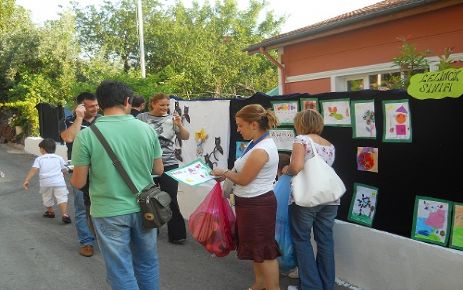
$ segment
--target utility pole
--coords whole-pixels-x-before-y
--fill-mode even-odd
[[[137,0],[137,19],[139,38],[140,54],[140,58],[141,72],[142,78],[146,78],[145,62],[144,43],[144,38],[143,19],[142,6],[142,2],[141,0]]]

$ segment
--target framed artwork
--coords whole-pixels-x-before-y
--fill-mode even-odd
[[[357,147],[357,169],[360,171],[366,171],[378,173],[378,148],[368,147]]]
[[[416,240],[437,244],[445,246],[448,242],[452,207],[452,202],[423,196],[416,196],[411,237]]]
[[[236,159],[240,158],[244,153],[249,143],[249,141],[236,141],[236,145],[235,156]]]
[[[311,109],[315,110],[319,112],[318,99],[316,98],[301,98],[300,101],[300,105],[301,111],[308,110],[306,109]]]
[[[408,100],[393,100],[383,101],[384,128],[383,135],[383,142],[412,142],[411,114]]]
[[[351,109],[353,133],[353,138],[372,139],[376,139],[376,130],[375,113],[374,100],[368,100],[360,101],[354,100],[356,101],[351,101]]]
[[[454,203],[453,212],[452,224],[451,231],[451,236],[449,244],[450,247],[456,249],[463,250],[463,203]]]
[[[273,110],[275,113],[277,118],[278,118],[280,125],[290,125],[294,124],[294,118],[298,111],[298,102],[299,101],[296,100],[292,101],[273,101],[271,102]]]
[[[293,142],[295,137],[295,131],[292,129],[282,129],[276,128],[278,129],[273,129],[269,130],[269,134],[273,139],[279,151],[292,151]]]
[[[332,100],[320,100],[321,108],[321,112],[323,116],[325,126],[334,126],[349,127],[351,126],[351,122],[350,103],[349,99],[336,99]]]
[[[165,172],[169,176],[178,181],[186,184],[192,186],[198,185],[214,178],[212,175],[210,175],[211,170],[202,160],[198,159],[193,161],[178,168]]]
[[[378,192],[378,188],[371,186],[363,184],[358,183],[354,183],[354,189],[349,211],[348,216],[348,220],[357,223],[370,227],[372,226],[373,221],[376,211],[377,198]]]

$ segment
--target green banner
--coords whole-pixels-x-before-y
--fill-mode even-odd
[[[459,68],[457,69],[448,69],[440,71],[429,72],[412,76],[410,80],[410,84],[407,90],[408,94],[417,99],[441,99],[447,97],[457,98],[463,95],[463,68]]]

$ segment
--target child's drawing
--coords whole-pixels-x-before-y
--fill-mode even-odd
[[[351,202],[348,218],[348,220],[371,227],[373,222],[374,217],[376,210],[377,197],[378,193],[378,188],[370,186],[363,184],[355,183],[353,196]]]
[[[322,114],[324,118],[324,122],[325,126],[338,126],[351,127],[351,121],[350,104],[349,99],[337,99],[333,100],[320,101]]]
[[[374,100],[367,100],[365,101],[352,101],[351,106],[353,133],[353,138],[357,138],[376,139],[376,128],[375,113]]]
[[[412,238],[415,239],[428,242],[442,245],[446,245],[449,237],[449,227],[451,208],[451,202],[432,198],[429,197],[417,196],[415,202],[415,207],[412,231]]]
[[[459,204],[454,204],[453,215],[452,229],[451,232],[450,247],[458,249],[463,250],[463,204],[457,203]]]
[[[240,158],[244,153],[249,143],[250,142],[244,141],[236,141],[236,145],[235,156],[236,159]]]
[[[198,185],[209,180],[213,179],[213,176],[209,175],[212,169],[205,164],[202,160],[198,159],[185,165],[175,169],[165,172],[169,176],[178,181],[186,184],[191,186]]]
[[[314,110],[319,111],[318,104],[318,100],[315,98],[302,98],[300,99],[301,111],[302,111],[310,109]]]
[[[269,130],[269,135],[274,141],[279,151],[292,151],[292,147],[295,136],[295,133],[293,129],[271,129],[273,130]]]
[[[361,171],[378,172],[378,148],[368,147],[358,147],[357,150],[357,169]]]
[[[392,100],[390,101],[383,101],[384,117],[384,125],[383,142],[412,142],[411,117],[409,105],[408,100]]]
[[[294,118],[298,111],[298,101],[276,101],[272,102],[273,109],[281,125],[290,124],[291,126],[294,122]]]

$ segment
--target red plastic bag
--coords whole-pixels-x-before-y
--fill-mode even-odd
[[[235,215],[227,199],[223,197],[222,189],[219,181],[217,182],[210,192],[197,208],[191,215],[189,219],[188,226],[193,238],[205,247],[208,252],[217,256],[222,257],[228,255],[230,251],[236,250],[235,235]]]

